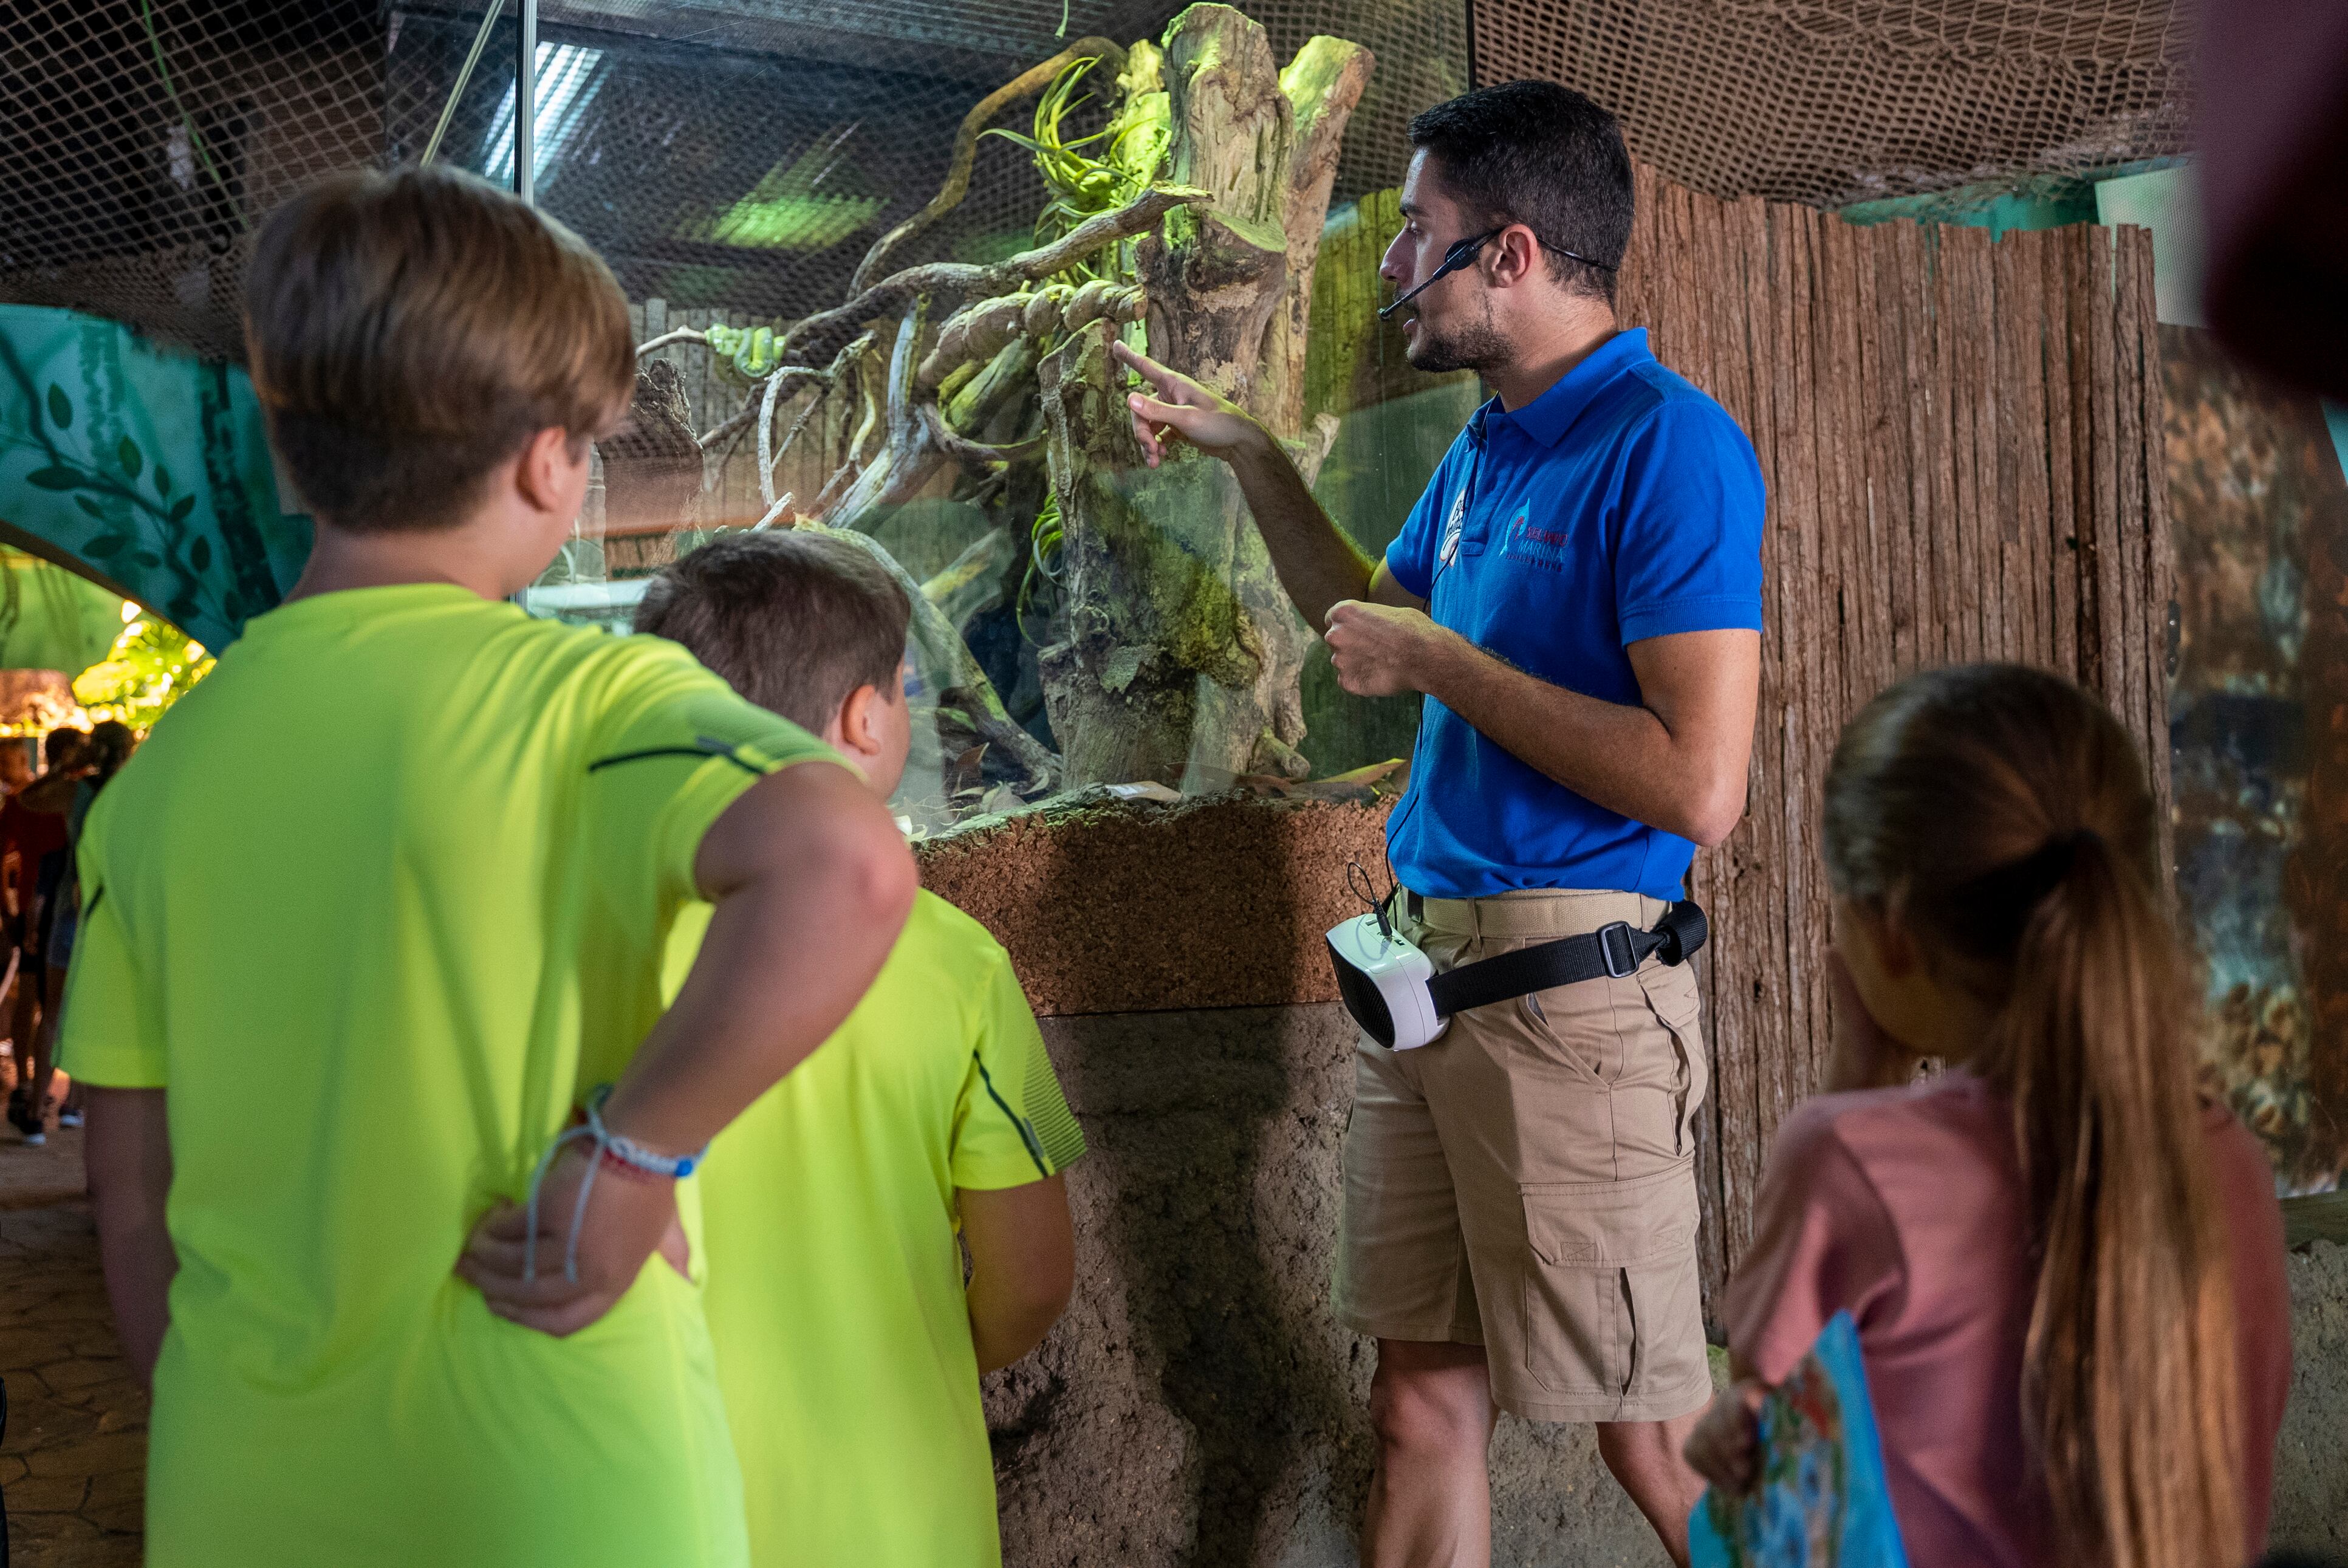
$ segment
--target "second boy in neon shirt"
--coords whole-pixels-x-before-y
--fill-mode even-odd
[[[752,1106],[716,1143],[700,1185],[710,1274],[705,1300],[743,1481],[756,1568],[985,1568],[1001,1561],[993,1469],[977,1378],[1032,1351],[1066,1304],[1073,1275],[1071,1222],[1059,1172],[1085,1150],[1005,953],[974,920],[923,892],[870,992],[812,1059]],[[676,563],[650,586],[636,627],[680,641],[745,696],[830,741],[885,799],[906,764],[910,717],[900,678],[908,606],[901,589],[863,548],[845,539],[808,531],[726,536]],[[698,946],[707,906],[687,905],[670,941],[670,974],[682,975]],[[965,1286],[956,1223],[973,1261]]]

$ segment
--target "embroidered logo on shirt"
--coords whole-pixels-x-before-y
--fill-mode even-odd
[[[1535,525],[1529,521],[1529,508],[1519,508],[1503,530],[1502,556],[1553,570],[1561,570],[1567,566],[1570,534],[1567,528]]]
[[[1446,522],[1439,547],[1439,561],[1444,565],[1449,565],[1457,555],[1464,530],[1467,488],[1464,484],[1457,496]]]

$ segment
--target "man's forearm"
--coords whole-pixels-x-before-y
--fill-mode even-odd
[[[1657,714],[1647,707],[1613,704],[1564,688],[1523,672],[1454,634],[1447,634],[1441,653],[1429,665],[1423,689],[1490,740],[1537,770],[1591,802],[1627,818],[1708,845],[1724,838],[1735,819],[1706,798],[1704,768],[1682,753],[1672,732]]]
[[[1367,597],[1375,564],[1331,519],[1281,443],[1267,433],[1262,446],[1233,453],[1230,462],[1265,543],[1282,587],[1309,625],[1317,633],[1324,629],[1329,609],[1337,603]]]

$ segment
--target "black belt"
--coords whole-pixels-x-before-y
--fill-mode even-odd
[[[1593,932],[1539,944],[1462,965],[1433,977],[1426,985],[1439,1017],[1542,991],[1602,977],[1632,976],[1649,955],[1660,955],[1666,965],[1683,963],[1704,944],[1709,935],[1706,916],[1694,901],[1673,903],[1653,930],[1639,931],[1622,921],[1610,923]],[[1405,913],[1414,919],[1423,919],[1424,900],[1406,888],[1401,894]]]

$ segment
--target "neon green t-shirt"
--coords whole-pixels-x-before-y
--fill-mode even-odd
[[[534,1164],[587,1089],[617,1076],[660,1013],[663,946],[708,825],[765,771],[831,753],[800,730],[740,699],[675,645],[560,626],[441,584],[321,594],[255,618],[97,802],[79,854],[87,905],[64,1015],[63,1062],[90,1084],[166,1088],[173,1171],[167,1221],[180,1259],[152,1404],[146,1560],[157,1565],[740,1564],[747,1552],[739,1493],[697,1290],[657,1257],[604,1319],[564,1340],[502,1322],[451,1272],[472,1222],[497,1197],[520,1195]]]
[[[697,1183],[709,1261],[705,1303],[744,1484],[757,1568],[978,1568],[1001,1563],[994,1475],[965,1299],[954,1191],[1021,1186],[1056,1173],[1086,1150],[1006,954],[980,924],[925,892],[870,991],[835,1035],[719,1136]],[[680,985],[706,927],[709,906],[695,903],[678,916],[669,946],[669,990]]]

